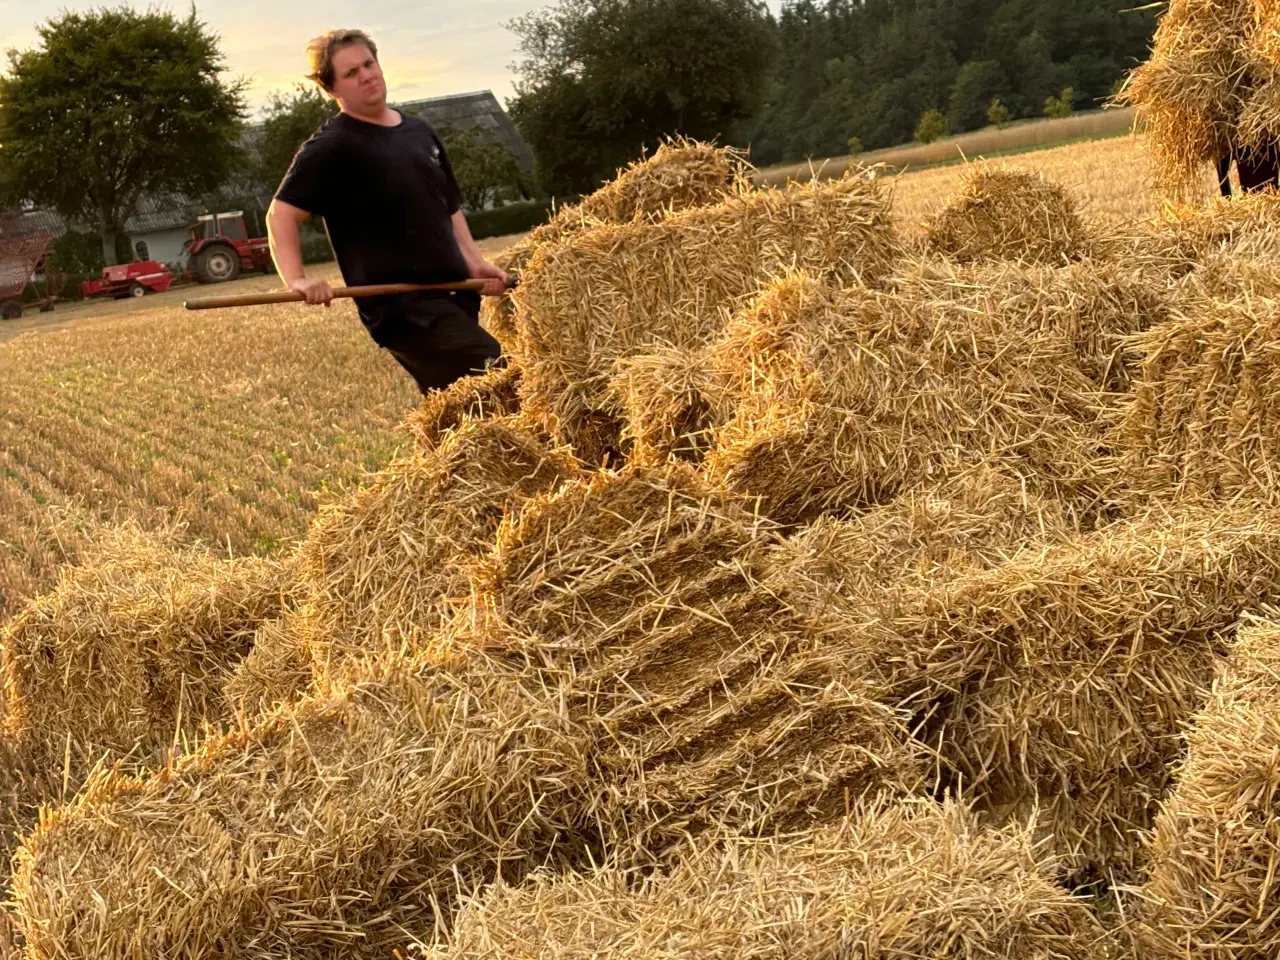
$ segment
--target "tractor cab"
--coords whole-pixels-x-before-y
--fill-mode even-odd
[[[217,283],[235,279],[245,270],[256,270],[270,272],[272,265],[268,241],[265,237],[251,237],[242,210],[200,215],[191,229],[186,249],[188,256],[187,277],[205,283]]]

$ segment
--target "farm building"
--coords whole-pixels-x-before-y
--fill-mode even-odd
[[[421,117],[435,128],[451,127],[461,130],[470,130],[482,137],[505,147],[515,156],[522,172],[529,173],[534,169],[532,152],[492,92],[485,90],[393,104],[395,109]]]

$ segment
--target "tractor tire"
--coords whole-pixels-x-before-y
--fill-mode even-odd
[[[133,298],[140,298],[144,296],[146,292],[146,288],[142,285],[138,283],[134,283],[129,290],[129,296]]]
[[[0,319],[9,320],[13,320],[20,319],[23,314],[23,306],[21,302],[14,300],[10,300],[0,304]]]
[[[234,280],[240,275],[242,267],[239,256],[233,248],[222,244],[217,244],[202,250],[196,258],[195,268],[197,277],[201,283],[218,283]]]

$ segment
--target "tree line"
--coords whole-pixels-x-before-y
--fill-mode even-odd
[[[1102,105],[1132,66],[1146,57],[1157,11],[1114,0],[788,0],[776,18],[757,0],[565,0],[514,22],[523,54],[512,113],[537,157],[540,181],[549,189],[564,192],[587,189],[662,135],[678,133],[747,146],[757,166],[908,143],[919,131],[925,137],[970,130],[995,122]]]
[[[535,195],[567,196],[589,191],[662,138],[677,134],[747,147],[757,166],[870,149],[1103,102],[1149,47],[1157,13],[1112,0],[788,0],[775,18],[760,0],[561,0],[509,23],[522,49],[509,111],[535,155],[534,177],[524,177],[510,152],[465,130],[442,130],[468,206],[475,209]],[[10,52],[8,69],[0,79],[0,208],[32,200],[101,237],[109,249],[143,196],[270,195],[299,145],[336,109],[314,86],[275,94],[249,137],[245,82],[229,77],[218,40],[196,16],[122,7],[61,15],[40,26],[37,48]]]

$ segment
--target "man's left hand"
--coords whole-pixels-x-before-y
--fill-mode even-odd
[[[482,295],[489,296],[500,296],[506,291],[509,278],[507,272],[487,262],[483,261],[472,266],[472,278],[487,281],[481,291]]]

